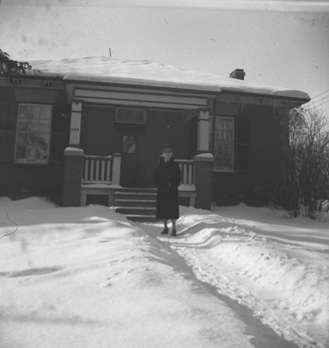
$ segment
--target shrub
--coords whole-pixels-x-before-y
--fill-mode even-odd
[[[329,194],[329,124],[325,115],[318,110],[304,107],[300,107],[292,110],[289,116],[289,148],[287,157],[285,181],[280,187],[276,194],[276,199],[280,201],[287,208],[291,210],[294,216],[302,214],[311,217],[315,217],[316,213],[320,208],[319,200],[324,200],[328,198]]]

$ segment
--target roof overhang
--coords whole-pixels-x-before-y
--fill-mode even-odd
[[[121,84],[135,87],[139,86],[146,87],[167,88],[171,89],[188,90],[195,92],[207,92],[211,94],[218,94],[223,92],[245,94],[272,97],[277,99],[284,98],[297,101],[296,102],[301,104],[309,101],[310,97],[306,92],[298,90],[266,88],[264,87],[258,87],[250,85],[241,86],[237,87],[233,86],[221,86],[218,84],[207,84],[187,83],[176,81],[157,80],[122,77],[101,76],[89,74],[65,74],[63,77],[64,80],[74,82],[83,82],[87,83],[90,82],[108,84],[106,83],[115,84]]]

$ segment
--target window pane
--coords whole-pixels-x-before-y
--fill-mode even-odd
[[[40,107],[40,111],[39,115],[41,120],[45,120],[49,122],[49,121],[51,118],[51,107],[50,109],[49,105],[41,105]]]
[[[138,124],[144,124],[146,121],[146,110],[142,109],[130,108],[123,108],[121,107],[116,110],[115,120],[117,123]]]
[[[50,126],[50,122],[48,121],[42,120],[41,119],[38,123],[34,124],[34,126],[33,130],[38,131],[44,133],[48,133],[49,131]]]
[[[27,119],[25,120],[30,121],[34,118],[37,119],[38,117],[38,113],[37,115],[34,111],[36,105],[30,104],[20,104],[19,106],[18,117],[21,119]]]
[[[23,117],[19,119],[17,119],[17,127],[19,131],[27,131],[31,129],[31,120],[26,119],[28,118],[23,118]]]
[[[214,142],[215,164],[215,168],[218,169],[229,170],[233,170],[234,166],[234,119],[225,117],[215,117],[215,137]]]
[[[26,163],[47,163],[49,154],[50,129],[51,123],[51,112],[52,108],[51,105],[29,104],[20,104],[18,111],[16,141],[16,148],[15,157],[17,162]]]

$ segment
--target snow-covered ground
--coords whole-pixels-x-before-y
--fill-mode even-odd
[[[93,206],[77,208],[59,208],[44,199],[31,198],[14,202],[0,197],[0,348],[98,347],[229,347],[286,348],[295,346],[278,337],[244,310],[247,306],[278,333],[304,347],[329,347],[329,223],[315,223],[306,219],[291,220],[284,213],[264,208],[250,208],[243,206],[224,208],[211,212],[181,207],[182,216],[178,222],[178,237],[166,238],[159,236],[160,224],[138,224],[130,222],[107,207]],[[229,298],[237,300],[242,306],[230,304]]]
[[[182,258],[154,237],[149,236],[135,224],[129,222],[106,207],[94,206],[79,208],[57,208],[45,200],[34,198],[13,202],[1,197],[0,204],[0,348],[96,347],[108,347],[196,347],[253,347],[245,324],[237,318],[233,310],[213,294],[186,269]]]
[[[315,222],[307,218],[291,219],[285,212],[264,208],[253,208],[241,205],[239,206],[218,208],[213,212],[184,208],[178,224],[178,238],[166,240],[193,268],[196,275],[200,279],[213,285],[222,293],[246,305],[266,323],[279,333],[303,347],[329,347],[329,224],[324,222]]]

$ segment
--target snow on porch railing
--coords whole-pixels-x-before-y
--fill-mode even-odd
[[[85,183],[110,184],[112,181],[112,156],[84,155],[83,171],[82,176],[82,182]]]
[[[180,159],[176,159],[176,161],[178,164],[180,169],[181,175],[181,184],[184,185],[194,185],[195,183],[195,178],[194,165],[193,160]]]

